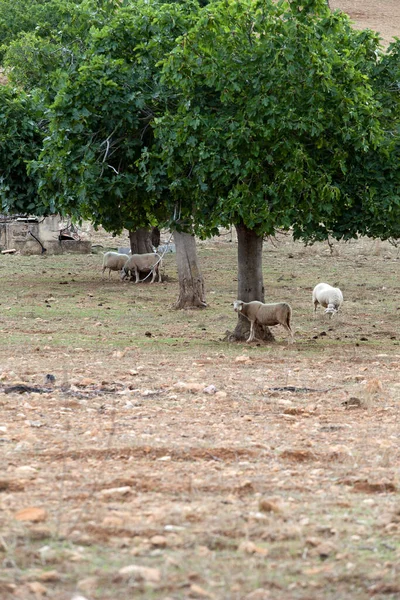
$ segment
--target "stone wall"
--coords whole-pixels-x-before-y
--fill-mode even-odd
[[[78,236],[77,239],[60,239],[60,233],[63,228],[63,224],[58,214],[43,218],[21,218],[0,222],[0,251],[14,249],[24,255],[39,255],[45,252],[48,254],[61,254],[66,252],[85,253],[91,253],[91,241]]]

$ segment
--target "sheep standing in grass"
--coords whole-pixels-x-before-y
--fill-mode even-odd
[[[109,269],[109,279],[112,271],[121,271],[121,270],[128,259],[128,255],[110,251],[105,253],[103,257],[102,276],[104,278],[104,273],[107,268]]]
[[[317,309],[318,303],[325,308],[325,313],[332,317],[332,315],[337,313],[343,302],[343,294],[339,288],[335,288],[325,283],[320,283],[314,287],[312,296],[314,305],[314,312],[315,314]]]
[[[289,304],[285,303],[281,303],[265,304],[258,301],[252,301],[248,303],[238,300],[234,301],[234,310],[247,318],[250,322],[250,334],[247,342],[252,342],[255,338],[255,332],[254,332],[256,320],[259,324],[267,326],[281,325],[290,333],[290,342],[294,340],[293,332],[291,328],[291,322],[292,310]]]
[[[147,253],[143,254],[135,254],[131,255],[123,266],[121,272],[121,279],[124,280],[129,274],[133,275],[135,272],[135,283],[139,283],[139,272],[152,272],[152,277],[151,284],[155,281],[156,276],[158,275],[158,281],[161,282],[161,276],[160,269],[162,262],[161,256],[156,253]]]

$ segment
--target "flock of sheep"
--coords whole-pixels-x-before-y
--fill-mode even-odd
[[[139,272],[145,272],[152,273],[152,278],[151,283],[153,283],[158,275],[158,281],[161,282],[161,277],[160,268],[162,265],[162,257],[155,253],[135,254],[129,255],[111,251],[105,253],[103,257],[103,266],[102,270],[103,276],[106,269],[109,269],[109,279],[112,271],[120,271],[122,280],[126,279],[128,276],[133,277],[135,274],[135,283],[139,283]]]
[[[291,326],[292,308],[287,302],[267,304],[258,301],[244,302],[236,299],[233,305],[235,311],[241,314],[250,321],[250,334],[246,342],[252,342],[255,338],[255,324],[269,326],[282,325],[290,334],[289,342],[294,342],[294,335]],[[109,278],[112,271],[120,271],[122,280],[135,276],[135,283],[139,283],[139,272],[147,272],[152,275],[151,284],[158,277],[158,281],[161,282],[160,268],[162,264],[162,257],[155,253],[127,255],[115,252],[106,252],[103,258],[103,276],[106,269],[109,269]],[[326,283],[319,283],[313,290],[312,297],[315,313],[319,304],[325,308],[325,313],[331,317],[338,312],[343,302],[343,295],[340,289],[333,287]]]

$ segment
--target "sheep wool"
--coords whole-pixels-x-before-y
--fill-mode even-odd
[[[124,280],[130,274],[135,274],[135,283],[139,283],[139,272],[152,272],[152,277],[151,284],[155,281],[156,276],[158,275],[158,281],[162,282],[160,268],[162,265],[162,257],[156,253],[146,253],[144,254],[135,254],[131,255],[123,266],[121,273],[121,279]]]
[[[247,342],[252,342],[255,338],[255,323],[257,322],[262,325],[268,326],[281,325],[289,332],[290,336],[289,341],[293,342],[294,337],[291,325],[292,310],[289,304],[285,303],[279,303],[267,304],[256,301],[252,301],[248,303],[238,300],[236,300],[233,305],[235,311],[244,315],[250,322],[250,334]]]
[[[104,273],[107,268],[109,269],[109,279],[112,271],[121,271],[121,270],[128,259],[128,255],[110,251],[104,254],[103,259],[102,272],[102,276],[104,276]]]
[[[316,285],[313,291],[312,296],[314,307],[314,313],[316,313],[317,308],[319,304],[326,309],[325,313],[330,315],[330,318],[338,312],[343,303],[343,294],[339,288],[335,288],[326,283],[321,283]]]

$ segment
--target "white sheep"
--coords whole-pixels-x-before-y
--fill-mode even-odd
[[[255,338],[255,334],[254,330],[256,320],[259,324],[267,326],[282,325],[290,334],[290,342],[294,340],[293,332],[291,328],[291,322],[292,310],[289,304],[285,303],[281,303],[265,304],[258,301],[252,301],[248,303],[238,300],[236,300],[233,305],[236,312],[240,313],[250,321],[250,334],[247,342],[252,342]]]
[[[128,255],[110,251],[105,253],[104,252],[103,260],[102,273],[102,277],[104,277],[104,273],[107,268],[109,269],[109,279],[112,271],[121,271],[121,270],[128,259]]]
[[[158,281],[161,282],[161,276],[160,269],[162,262],[161,256],[156,253],[147,253],[143,254],[135,254],[131,255],[123,266],[121,272],[121,279],[124,280],[129,274],[133,275],[135,272],[135,283],[139,283],[139,272],[152,272],[152,277],[151,284],[155,281],[156,276],[158,275]]]
[[[313,291],[312,296],[313,301],[314,305],[314,315],[317,309],[318,303],[325,308],[325,313],[332,317],[332,315],[337,313],[343,302],[343,294],[339,288],[335,288],[326,283],[321,283],[316,285]]]

